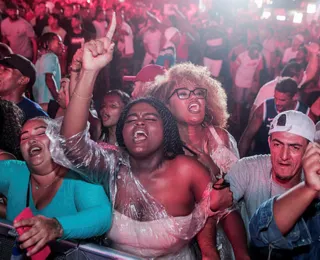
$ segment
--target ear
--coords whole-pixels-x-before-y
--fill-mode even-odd
[[[21,85],[27,85],[29,83],[30,79],[30,78],[23,76],[21,76],[18,81],[18,84]]]
[[[268,140],[269,148],[271,148],[271,135],[269,135]]]

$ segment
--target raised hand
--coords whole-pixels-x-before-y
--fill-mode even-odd
[[[114,48],[114,43],[112,42],[112,38],[114,34],[116,27],[116,17],[114,12],[113,15],[110,27],[107,33],[106,37],[101,38],[96,40],[92,40],[84,44],[83,54],[82,61],[82,69],[88,71],[98,71],[108,64],[112,60]]]
[[[312,53],[317,54],[319,51],[319,45],[316,43],[310,43],[306,45],[305,46],[310,53]]]
[[[319,191],[320,191],[320,144],[314,143],[310,143],[308,146],[302,161],[303,168],[305,176],[305,182],[308,187],[314,190]]]

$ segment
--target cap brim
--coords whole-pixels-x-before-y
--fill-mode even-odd
[[[0,59],[0,65],[2,65],[6,67],[13,68],[15,68],[10,62],[9,63],[7,58],[3,58],[5,59]]]
[[[136,76],[123,76],[123,81],[127,81],[134,82],[136,81]]]

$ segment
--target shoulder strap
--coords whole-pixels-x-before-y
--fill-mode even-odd
[[[213,126],[210,126],[208,127],[212,135],[218,144],[223,144],[223,143],[220,137],[217,133]]]

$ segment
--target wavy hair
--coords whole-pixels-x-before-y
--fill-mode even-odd
[[[154,97],[165,103],[168,103],[168,99],[172,92],[173,88],[177,85],[183,86],[185,84],[190,84],[207,89],[206,108],[206,114],[203,123],[207,125],[211,125],[223,128],[226,127],[229,116],[227,109],[227,97],[225,92],[220,83],[216,80],[212,78],[210,73],[206,67],[195,65],[191,63],[182,63],[174,66],[168,70],[164,76],[158,76],[145,95]]]

